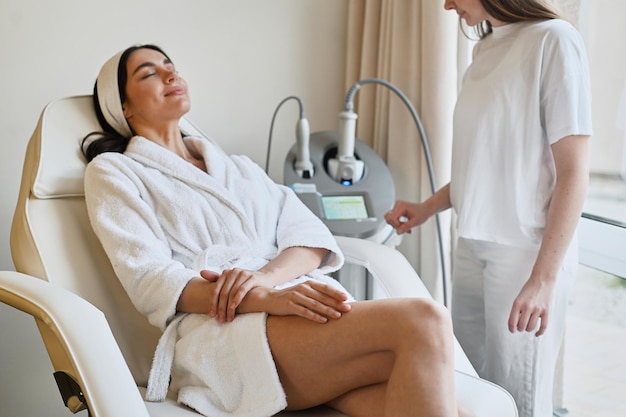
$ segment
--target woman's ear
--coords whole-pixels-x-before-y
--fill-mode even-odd
[[[130,119],[132,116],[132,112],[129,108],[129,106],[125,103],[123,103],[122,106],[123,114],[126,119]]]

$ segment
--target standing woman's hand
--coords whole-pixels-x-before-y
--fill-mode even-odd
[[[530,332],[537,330],[535,336],[541,336],[547,329],[550,317],[550,311],[554,294],[554,280],[546,282],[539,279],[535,279],[531,277],[523,287],[513,303],[508,322],[509,331],[512,333],[525,331]]]
[[[409,233],[412,228],[423,224],[432,216],[451,207],[450,194],[450,182],[440,189],[428,199],[421,203],[414,203],[402,200],[396,201],[393,208],[384,215],[385,220],[395,229],[398,234]]]
[[[537,337],[544,334],[549,323],[550,308],[553,300],[557,277],[566,253],[569,247],[580,217],[586,194],[588,179],[588,146],[589,136],[565,136],[551,146],[556,170],[556,183],[549,207],[543,236],[540,248],[531,276],[514,301],[508,323],[510,331],[535,331],[540,320],[540,326],[536,333]]]
[[[409,233],[413,227],[423,224],[429,217],[429,215],[421,204],[408,202],[409,201],[398,200],[394,205],[394,207],[384,215],[385,220],[395,229],[398,234]]]

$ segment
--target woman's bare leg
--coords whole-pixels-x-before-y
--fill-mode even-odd
[[[423,299],[395,299],[354,303],[351,311],[339,319],[320,324],[296,317],[269,317],[267,327],[268,337],[281,381],[286,392],[290,409],[298,409],[327,403],[356,417],[365,416],[457,416],[454,383],[454,361],[452,326],[447,310],[431,301]]]
[[[386,402],[386,396],[387,384],[375,384],[351,391],[325,404],[350,416],[366,416],[379,417],[384,416],[384,406]]]
[[[357,390],[352,391],[327,403],[331,407],[341,411],[350,416],[359,416],[364,415],[362,410],[371,410],[370,416],[380,417],[383,411],[381,406],[385,403],[386,389],[386,384],[369,385]],[[464,407],[458,404],[458,417],[476,417],[475,414]]]

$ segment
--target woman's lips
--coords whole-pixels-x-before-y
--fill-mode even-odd
[[[165,95],[167,96],[174,95],[181,95],[185,93],[185,90],[181,87],[175,87],[167,91]]]

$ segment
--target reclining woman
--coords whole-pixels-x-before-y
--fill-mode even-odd
[[[296,410],[324,404],[352,416],[458,416],[454,385],[453,334],[448,311],[429,299],[402,299],[355,302],[341,285],[326,274],[340,269],[344,257],[324,223],[307,210],[289,188],[273,183],[258,166],[245,156],[227,156],[205,138],[182,137],[178,120],[191,109],[187,86],[164,51],[153,45],[134,46],[113,56],[101,69],[94,90],[94,104],[103,132],[94,132],[83,140],[83,152],[89,162],[85,176],[85,195],[91,223],[123,285],[137,309],[164,332],[156,351],[146,399],[163,400],[169,387],[178,393],[178,401],[208,416],[270,416],[284,409]]]

